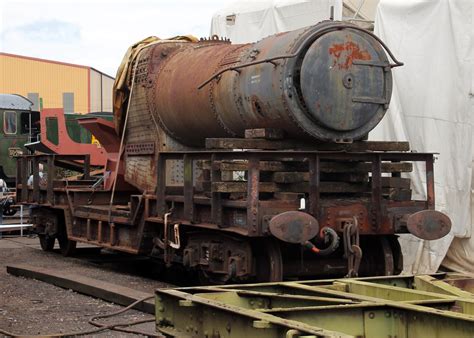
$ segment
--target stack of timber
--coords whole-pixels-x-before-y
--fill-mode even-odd
[[[246,138],[211,138],[206,140],[206,149],[214,151],[245,150],[272,151],[278,150],[288,152],[288,157],[277,160],[261,160],[258,164],[260,172],[259,192],[262,199],[287,199],[292,197],[296,199],[309,192],[310,166],[307,158],[296,158],[291,156],[292,152],[305,152],[338,153],[345,154],[344,159],[330,160],[321,159],[319,166],[319,190],[321,194],[342,194],[357,197],[368,195],[371,191],[371,173],[373,169],[373,163],[356,159],[351,154],[386,152],[406,152],[410,151],[408,142],[386,142],[362,141],[351,143],[334,144],[326,143],[315,143],[310,146],[291,140],[282,140],[282,134],[278,130],[266,129],[254,129],[246,131]],[[197,190],[203,192],[209,191],[232,194],[231,196],[244,198],[247,191],[247,174],[249,166],[248,160],[237,159],[231,160],[209,161],[199,161],[198,166],[203,172],[196,186]],[[413,169],[413,164],[409,162],[384,161],[380,164],[382,196],[387,199],[400,201],[411,200],[410,178],[401,177],[403,173],[410,173]],[[210,181],[211,171],[218,172],[217,179]]]

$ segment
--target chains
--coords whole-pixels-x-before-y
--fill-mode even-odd
[[[353,222],[348,222],[344,225],[343,232],[344,254],[348,261],[348,272],[346,277],[357,277],[362,257],[362,250],[360,247],[359,238],[359,234],[358,221],[356,217],[353,217]]]

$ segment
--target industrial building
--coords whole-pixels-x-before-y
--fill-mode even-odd
[[[13,94],[18,94],[28,98],[33,104],[32,109],[38,111],[44,108],[63,108],[66,113],[112,112],[112,90],[114,78],[91,67],[43,59],[6,53],[0,53],[0,93]]]

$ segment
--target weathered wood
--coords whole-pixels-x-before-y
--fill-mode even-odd
[[[396,188],[405,189],[410,189],[411,184],[411,180],[409,178],[389,177],[382,177],[381,179],[382,187]]]
[[[242,171],[247,170],[248,165],[246,161],[235,162],[229,161],[223,161],[216,164],[221,170],[232,171]],[[260,164],[261,171],[281,171],[288,167],[283,163],[279,161],[261,161]]]
[[[273,175],[272,180],[277,183],[288,183],[309,182],[309,172],[275,172]],[[381,187],[387,187],[409,189],[410,187],[410,179],[406,178],[390,177],[381,177]],[[352,182],[356,183],[359,182],[361,183],[368,182],[368,178],[365,174],[349,173],[342,173],[338,175],[336,182],[343,181]],[[322,175],[321,180],[323,181],[326,179]]]
[[[320,161],[320,171],[326,173],[368,173],[371,169],[371,163],[361,162],[352,163],[342,162],[326,162]],[[260,164],[261,171],[308,171],[308,163],[301,161],[284,161],[261,161]],[[228,171],[243,171],[247,170],[248,165],[246,161],[242,160],[238,160],[234,161],[218,161],[214,163],[214,169]],[[414,169],[412,163],[406,162],[396,162],[392,163],[388,162],[381,163],[381,169],[383,173],[411,172]],[[204,169],[210,169],[210,161],[199,161],[199,168]]]
[[[337,174],[329,173],[322,173],[320,177],[321,182],[322,181],[347,182],[360,183],[368,183],[368,177],[367,173],[350,173],[346,172],[344,173],[335,173]],[[309,172],[275,172],[272,177],[272,181],[279,183],[289,183],[308,182],[310,176]]]
[[[233,138],[207,138],[205,143],[207,149],[254,149],[272,150],[293,149],[305,147],[305,145],[291,140],[277,140],[255,139]],[[303,149],[308,149],[307,146]]]
[[[345,163],[325,162],[321,162],[321,171],[328,173],[353,172],[369,172],[371,169],[371,163],[367,162],[361,163]],[[409,162],[402,162],[390,163],[386,162],[381,164],[381,173],[406,172],[411,172],[413,169],[413,164]]]
[[[355,193],[368,192],[371,187],[367,184],[354,184],[343,182],[320,182],[320,193]],[[307,182],[287,184],[280,184],[273,182],[260,182],[259,187],[259,192],[287,192],[304,193],[309,191],[309,186]],[[213,182],[212,187],[214,191],[232,193],[243,192],[247,192],[247,182]]]
[[[279,129],[269,128],[259,128],[257,129],[246,129],[245,132],[245,138],[248,139],[257,139],[262,138],[260,139],[276,140],[283,139],[284,135],[284,134],[283,130]]]
[[[320,182],[320,193],[324,194],[333,193],[371,193],[370,183],[327,182]],[[309,186],[308,182],[304,182],[287,184],[281,184],[273,182],[259,182],[259,192],[268,193],[272,192],[279,193],[281,198],[281,193],[309,193]],[[213,191],[228,193],[247,193],[247,182],[214,182],[212,185]],[[382,195],[390,199],[403,201],[411,199],[411,189],[406,189],[383,187],[381,190]]]
[[[272,180],[277,183],[294,183],[306,181],[309,181],[309,173],[307,172],[274,172]]]
[[[302,197],[301,196],[299,193],[287,192],[277,192],[274,194],[274,198],[277,199],[281,200],[290,201],[298,200]]]
[[[308,150],[341,151],[341,150],[348,151],[357,152],[364,151],[410,151],[409,142],[372,141],[363,141],[345,144],[335,143],[308,143],[292,140],[278,140],[231,138],[206,138],[206,149],[255,149],[274,150],[295,149]]]
[[[413,190],[409,189],[387,188],[389,189],[383,189],[383,194],[389,198],[390,200],[399,201],[411,201],[412,195],[412,191]]]
[[[234,171],[221,171],[221,181],[234,181]]]

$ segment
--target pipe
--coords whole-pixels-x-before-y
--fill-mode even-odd
[[[416,275],[417,274],[419,270],[419,266],[421,261],[421,258],[424,246],[425,240],[421,239],[423,240],[420,240],[417,248],[415,260],[412,267],[412,274]]]
[[[336,231],[329,227],[323,227],[320,231],[320,238],[322,239],[326,239],[326,235],[330,237],[330,243],[327,247],[323,249],[319,249],[318,255],[323,256],[327,256],[331,254],[336,251],[339,246],[340,241]]]

